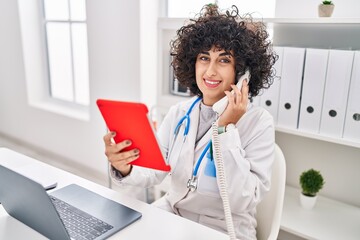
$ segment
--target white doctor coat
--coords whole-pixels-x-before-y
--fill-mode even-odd
[[[118,185],[127,184],[145,187],[150,187],[160,183],[167,175],[171,175],[171,181],[170,188],[167,194],[155,203],[159,207],[220,231],[227,232],[223,206],[218,187],[217,178],[205,175],[206,159],[202,160],[198,173],[198,189],[191,193],[187,187],[187,182],[192,175],[194,166],[203,150],[211,138],[211,128],[195,146],[195,142],[199,119],[199,109],[198,105],[193,109],[190,115],[190,128],[185,143],[183,143],[183,126],[180,131],[178,136],[174,141],[174,129],[179,121],[185,114],[196,97],[171,107],[158,131],[158,138],[162,148],[167,155],[167,161],[171,166],[171,172],[169,173],[134,166],[130,174],[122,178],[112,169],[111,174],[112,178]],[[248,110],[238,122],[235,129],[229,131],[219,135],[224,163],[229,199],[235,231],[238,239],[256,239],[256,221],[255,216],[257,204],[263,199],[264,195],[270,188],[271,171],[274,155],[275,132],[272,116],[264,109],[260,107],[254,107],[249,103]]]

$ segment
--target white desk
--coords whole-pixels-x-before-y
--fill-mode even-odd
[[[50,176],[58,180],[58,189],[67,185],[74,183],[89,189],[103,196],[123,204],[142,213],[142,218],[111,237],[108,239],[122,239],[131,240],[144,239],[169,240],[200,239],[215,240],[230,239],[227,235],[207,227],[175,215],[162,210],[141,201],[128,197],[125,195],[82,178],[28,157],[24,156],[5,148],[0,148],[0,164],[10,167],[22,167],[25,165],[35,165],[43,169],[44,176]],[[31,240],[35,239],[37,240],[46,239],[45,237],[25,225],[8,215],[0,204],[0,239],[20,240],[25,239]]]

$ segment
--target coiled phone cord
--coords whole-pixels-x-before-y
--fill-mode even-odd
[[[232,217],[231,210],[229,202],[227,187],[226,178],[225,174],[224,163],[221,150],[219,137],[218,134],[218,125],[217,121],[212,124],[212,131],[213,151],[214,157],[217,169],[217,176],[219,183],[219,187],[220,195],[222,199],[225,217],[227,229],[230,239],[231,240],[236,240],[236,238]]]

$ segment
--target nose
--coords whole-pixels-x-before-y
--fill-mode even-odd
[[[214,62],[210,62],[206,71],[206,75],[209,77],[211,77],[216,76],[216,67]]]

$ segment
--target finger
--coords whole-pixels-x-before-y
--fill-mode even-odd
[[[134,161],[140,157],[140,154],[136,154],[138,155],[135,155],[131,157],[130,156],[127,160],[126,158],[126,163],[129,164]]]
[[[235,104],[238,105],[246,104],[248,97],[248,93],[249,87],[246,81],[244,80],[242,83],[241,91],[240,89],[235,90],[234,88],[234,92],[236,93],[235,98]]]
[[[139,149],[134,149],[129,151],[123,152],[121,153],[119,157],[121,157],[123,159],[128,159],[140,154],[140,153]]]
[[[234,102],[235,97],[233,93],[229,91],[225,91],[224,93],[225,93],[228,99],[229,106],[230,104],[231,106]]]
[[[233,90],[233,102],[235,105],[240,103],[242,94],[241,93],[240,89],[235,85],[231,85],[231,86]]]
[[[243,83],[242,91],[241,89],[242,97],[242,101],[243,103],[247,102],[249,93],[249,86],[247,82],[245,80]]]
[[[130,156],[129,158],[121,160],[122,161],[116,161],[110,162],[112,166],[119,170],[120,171],[125,171],[129,172],[131,167],[130,163],[139,158],[140,155],[138,154],[136,155]],[[126,169],[128,170],[125,170]]]
[[[128,151],[117,153],[108,155],[108,160],[112,163],[118,162],[122,162],[129,158],[133,157],[140,154],[138,153],[140,153],[138,149],[133,149]]]
[[[242,88],[241,91],[244,95],[245,92],[248,92],[249,88],[248,82],[244,80],[242,84]]]
[[[125,140],[117,144],[107,145],[106,146],[105,153],[108,158],[110,158],[113,154],[117,154],[127,147],[128,147],[133,143],[129,140]]]
[[[116,147],[118,151],[122,151],[124,148],[128,147],[133,143],[129,140],[123,140],[123,141],[116,144]]]
[[[234,92],[235,95],[238,95],[240,93],[240,89],[235,85],[232,84],[231,87]]]
[[[140,154],[136,154],[138,155],[134,155],[129,157],[125,159],[119,160],[121,161],[116,161],[110,162],[112,166],[113,166],[118,169],[121,169],[122,167],[127,165],[139,158]]]
[[[111,146],[112,144],[112,138],[115,137],[116,134],[117,133],[112,131],[110,132],[105,135],[104,134],[103,140],[106,146]]]

